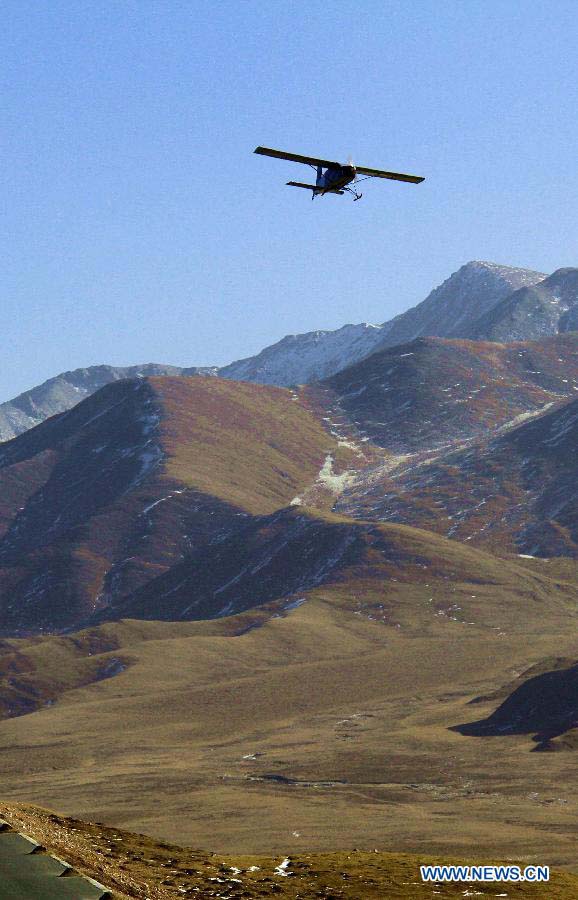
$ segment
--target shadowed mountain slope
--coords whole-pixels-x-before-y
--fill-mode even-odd
[[[357,598],[358,593],[378,596],[374,611],[376,618],[388,620],[395,615],[392,599],[399,584],[411,584],[434,580],[495,584],[497,580],[503,587],[521,574],[509,572],[509,564],[500,563],[502,571],[498,577],[494,559],[429,533],[410,528],[355,521],[344,517],[294,508],[282,510],[269,517],[254,518],[228,537],[218,536],[161,576],[96,616],[95,620],[127,618],[168,619],[205,619],[241,613],[272,601],[283,601],[282,608],[291,608],[304,602],[309,593],[316,588],[332,586]],[[526,586],[527,590],[540,590],[532,577]]]
[[[218,534],[237,530],[246,515],[267,514],[283,506],[313,482],[336,442],[290,392],[205,378],[160,378],[118,382],[107,386],[70,411],[47,421],[3,446],[0,456],[0,518],[4,531],[0,541],[0,584],[2,588],[2,626],[5,633],[76,626],[115,598],[133,590]]]
[[[521,424],[459,448],[450,448],[427,458],[412,457],[373,475],[373,481],[362,475],[348,494],[341,499],[339,507],[350,514],[425,527],[451,537],[490,547],[499,552],[508,551],[541,556],[578,555],[578,399],[564,402]]]
[[[123,615],[162,619],[223,616],[329,582],[355,559],[360,567],[370,566],[367,543],[371,528],[354,520],[396,521],[513,552],[573,555],[576,542],[572,409],[564,413],[559,405],[578,388],[578,336],[569,333],[532,344],[503,345],[431,338],[377,353],[328,381],[296,391],[213,378],[153,377],[111,383],[73,409],[4,444],[0,451],[0,605],[3,635],[59,630]],[[352,519],[331,519],[326,513],[333,508]]]
[[[454,726],[454,730],[464,735],[486,737],[513,734],[532,735],[537,745],[534,750],[559,750],[576,749],[578,745],[578,664],[574,659],[544,660],[519,676],[518,683],[496,710],[485,719]],[[479,698],[483,701],[493,698]],[[563,735],[563,740],[555,740]]]
[[[354,522],[341,517],[285,510],[249,526],[229,540],[216,541],[129,596],[114,603],[92,618],[108,623],[66,635],[0,641],[0,718],[20,716],[53,704],[73,690],[121,674],[137,660],[132,650],[142,642],[190,633],[178,628],[187,620],[201,620],[191,634],[219,634],[223,637],[242,636],[276,618],[291,616],[302,606],[329,603],[332,616],[357,617],[363,622],[376,623],[394,634],[397,629],[415,637],[443,633],[473,625],[492,636],[505,628],[514,633],[535,628],[546,613],[552,624],[572,621],[568,599],[578,595],[570,589],[553,593],[551,578],[525,569],[514,561],[497,561],[490,555],[425,532],[401,526]],[[128,618],[153,620],[149,624],[117,621]],[[155,627],[160,619],[168,620],[165,627]]]
[[[523,414],[540,410],[547,404],[573,395],[578,389],[578,334],[570,334],[532,343],[500,344],[436,338],[421,338],[409,344],[381,351],[325,381],[319,399],[329,410],[330,417],[338,427],[339,419],[356,427],[357,435],[396,453],[410,453],[434,448],[488,433]]]

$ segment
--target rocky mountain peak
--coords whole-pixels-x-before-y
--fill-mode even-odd
[[[492,308],[481,315],[471,328],[470,334],[473,338],[504,342],[530,340],[535,340],[545,336],[578,330],[578,268],[566,267],[557,270],[550,276],[535,284],[522,286],[508,295]]]

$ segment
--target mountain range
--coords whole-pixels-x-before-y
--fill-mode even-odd
[[[0,445],[0,683],[2,794],[197,846],[247,853],[364,848],[453,853],[475,841],[481,855],[524,855],[570,864],[578,803],[571,754],[578,745],[574,627],[578,613],[578,331],[572,331],[576,270],[560,270],[551,277],[474,262],[462,268],[415,310],[383,326],[348,326],[308,346],[311,377],[281,385],[264,383],[263,355],[238,381],[228,371],[139,367],[67,374],[65,397],[84,392],[80,400],[58,411],[58,378],[28,407],[20,397],[20,408],[37,423]],[[286,372],[301,358],[299,337],[264,362]],[[529,336],[499,332],[510,323],[526,322]],[[43,418],[43,397],[54,405]]]
[[[575,439],[578,397],[578,334],[570,333],[533,342],[505,344],[428,337],[378,352],[322,382],[292,390],[204,376],[155,375],[111,382],[70,410],[54,416],[0,448],[0,579],[3,634],[54,631],[122,617],[161,619],[206,618],[231,614],[304,591],[334,578],[344,567],[363,564],[369,543],[379,547],[382,522],[409,525],[484,547],[542,556],[578,556]]]
[[[380,349],[404,343],[425,336],[456,337],[496,341],[531,340],[544,336],[570,331],[578,327],[578,269],[562,268],[547,278],[543,273],[481,261],[473,261],[463,266],[419,304],[382,325],[351,324],[334,331],[318,331],[288,336],[254,356],[222,367],[179,367],[149,363],[133,367],[94,366],[63,373],[9,401],[0,404],[0,439],[8,440],[56,413],[68,409],[106,384],[119,379],[150,375],[216,375],[229,379],[283,386],[302,384],[326,378]]]

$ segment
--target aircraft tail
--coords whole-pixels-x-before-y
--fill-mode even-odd
[[[290,181],[286,183],[288,185],[311,190],[314,196],[318,194],[323,194],[330,193],[343,195],[344,191],[340,190],[323,189],[315,185]]]
[[[319,190],[316,185],[312,185],[304,183],[300,183],[291,181],[286,183],[288,184],[286,185],[298,187],[311,190],[315,192]]]

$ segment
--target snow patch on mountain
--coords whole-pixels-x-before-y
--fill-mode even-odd
[[[378,346],[387,330],[388,325],[376,325],[363,323],[358,325],[346,325],[335,331],[319,331],[287,336],[277,343],[264,349],[256,356],[238,361],[219,370],[219,376],[233,380],[241,380],[281,386],[289,386],[323,379],[371,353]]]
[[[350,472],[344,472],[338,475],[333,472],[333,457],[330,453],[326,458],[318,476],[318,482],[322,484],[330,490],[333,494],[337,495],[341,494],[348,484],[352,480],[352,476]]]

